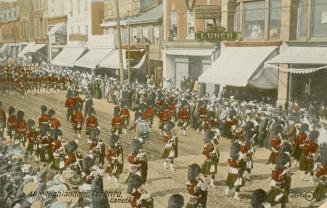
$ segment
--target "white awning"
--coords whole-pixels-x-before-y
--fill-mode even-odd
[[[98,64],[104,59],[104,57],[111,53],[114,49],[92,49],[88,51],[88,52],[75,62],[74,66],[77,66],[86,68],[95,69]]]
[[[67,34],[66,29],[66,25],[63,23],[59,23],[55,25],[54,25],[47,34],[48,35],[54,35],[56,34],[65,35]]]
[[[327,66],[320,66],[322,67],[310,68],[300,68],[302,69],[291,68],[289,69],[290,73],[297,74],[307,74],[316,72],[323,69],[327,69]]]
[[[223,86],[234,86],[243,87],[247,86],[250,79],[258,70],[262,70],[263,63],[269,58],[278,47],[228,47],[223,50],[219,58],[199,77],[199,82],[206,83],[210,83],[219,84]]]
[[[326,65],[327,63],[327,47],[306,47],[288,46],[280,55],[268,61],[269,64],[298,64],[317,65]]]
[[[173,55],[190,56],[211,56],[214,51],[213,49],[169,49],[164,52],[168,55]]]
[[[135,69],[139,69],[143,67],[145,63],[147,58],[147,54],[145,53],[142,58],[137,65],[136,65],[131,68]]]
[[[8,44],[3,44],[0,49],[0,53],[6,52],[4,51],[8,48]]]
[[[114,50],[109,54],[105,57],[104,58],[98,65],[98,66],[102,68],[115,69],[119,69],[119,50],[115,49],[117,50]],[[125,50],[124,49],[122,53],[123,55],[123,68],[126,69],[127,67],[125,54]]]
[[[36,52],[46,46],[46,44],[35,44],[34,42],[29,44],[18,54],[18,57],[23,57],[26,53],[35,52]]]
[[[63,66],[73,67],[77,59],[85,52],[86,48],[79,47],[73,48],[75,47],[66,47],[52,60],[52,64],[56,65]]]

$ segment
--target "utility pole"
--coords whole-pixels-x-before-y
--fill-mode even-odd
[[[131,65],[130,61],[131,57],[131,39],[130,34],[131,36],[130,31],[130,13],[128,10],[128,80],[130,84],[131,82]]]
[[[119,9],[118,0],[115,0],[116,13],[117,25],[118,39],[119,55],[119,59],[120,75],[120,83],[121,87],[123,87],[124,81],[124,74],[123,61],[122,50],[121,37],[120,22]]]

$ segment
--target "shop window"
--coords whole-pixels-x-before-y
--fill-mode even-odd
[[[244,4],[244,39],[256,40],[260,39],[264,39],[265,18],[265,8],[264,1],[261,1],[257,2],[249,2]]]
[[[307,36],[307,0],[299,0],[298,13],[297,31],[297,38],[299,39],[306,38]]]
[[[281,0],[272,0],[270,1],[269,22],[269,39],[278,39],[280,38],[281,22]]]
[[[153,40],[152,44],[157,46],[159,45],[160,31],[159,26],[155,26],[154,28],[153,26]]]
[[[170,36],[170,40],[176,40],[177,38],[177,15],[176,11],[172,11],[171,16],[171,23]]]
[[[326,0],[313,0],[312,11],[312,37],[327,37],[327,4]]]
[[[238,5],[235,10],[234,19],[234,31],[237,32],[241,32],[241,27],[240,18],[241,20],[240,15],[241,11],[240,10],[240,6]]]
[[[187,10],[187,39],[194,39],[194,11],[192,10]]]

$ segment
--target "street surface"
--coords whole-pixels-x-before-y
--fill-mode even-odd
[[[149,164],[148,179],[144,188],[154,197],[155,207],[162,208],[167,206],[169,196],[175,193],[179,193],[183,195],[186,204],[188,198],[186,193],[187,171],[187,166],[193,163],[203,164],[204,156],[202,155],[204,135],[198,133],[192,129],[187,130],[187,136],[183,136],[179,135],[179,157],[176,159],[175,166],[176,171],[167,170],[163,168],[161,156],[164,146],[163,138],[159,135],[158,124],[158,118],[155,118],[153,129],[151,133],[150,140],[146,142],[144,150],[147,154]],[[257,149],[255,156],[252,180],[242,187],[240,192],[241,202],[236,201],[230,196],[225,196],[224,191],[228,168],[227,161],[229,154],[230,141],[225,138],[220,138],[219,148],[221,155],[215,184],[218,186],[214,188],[209,187],[207,207],[209,208],[226,207],[230,208],[249,207],[251,194],[256,189],[261,188],[266,191],[270,191],[270,179],[272,166],[266,164],[270,151],[266,149]],[[64,107],[65,97],[65,93],[53,94],[26,95],[24,99],[16,95],[0,95],[6,111],[10,105],[16,107],[16,112],[21,109],[25,112],[25,119],[33,118],[36,119],[40,116],[40,106],[44,104],[50,109],[53,108],[56,112],[56,116],[62,124],[63,136],[67,141],[73,140],[73,131],[70,123],[66,119],[66,111]],[[293,208],[308,207],[309,203],[303,195],[310,191],[313,192],[316,186],[308,181],[302,181],[300,177],[302,173],[297,169],[292,177],[291,194],[287,207]],[[108,182],[106,174],[104,178],[104,184],[105,190],[116,190],[122,192],[122,198],[129,197],[126,193],[127,187],[125,181],[128,175],[128,167],[127,156],[130,152],[131,140],[134,136],[134,131],[130,130],[126,135],[123,134],[120,141],[124,149],[124,171],[119,180],[121,185],[117,187],[112,183]],[[94,99],[94,106],[101,130],[101,137],[108,146],[109,135],[113,110],[113,105],[104,100],[98,100]],[[79,144],[79,151],[85,154],[89,154],[86,139],[85,131]],[[109,199],[111,207],[117,208],[129,207],[129,204],[114,202]],[[133,112],[131,112],[132,117],[130,121],[133,121]],[[179,131],[176,126],[174,130]]]

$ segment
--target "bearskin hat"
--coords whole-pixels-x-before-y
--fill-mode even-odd
[[[309,135],[309,139],[312,141],[314,141],[318,139],[319,135],[319,131],[317,130],[314,130],[310,131]]]
[[[133,189],[135,189],[139,188],[142,184],[142,180],[141,176],[140,176],[136,174],[132,174],[129,178],[128,183],[127,192],[128,194],[132,194],[133,193]]]
[[[277,161],[276,166],[275,168],[278,169],[285,168],[285,166],[289,161],[289,157],[288,155],[284,153],[280,153],[278,156],[278,157]]]
[[[240,148],[241,148],[240,144],[237,142],[233,142],[235,143],[232,143],[230,150],[230,157],[233,159],[238,159],[239,157]]]
[[[51,108],[48,112],[48,116],[51,118],[54,114],[55,116],[55,111],[52,109]]]
[[[308,131],[309,129],[309,125],[305,123],[303,123],[301,127],[301,131],[304,132]]]
[[[171,195],[168,201],[168,208],[182,208],[184,205],[184,199],[182,195],[178,194],[174,194],[172,195]]]
[[[118,116],[120,113],[120,107],[119,106],[115,106],[114,109],[114,116]]]
[[[213,138],[214,140],[215,134],[214,132],[210,130],[211,131],[207,131],[204,139],[204,143],[210,143]]]
[[[267,193],[262,189],[258,189],[254,191],[251,197],[251,207],[254,208],[263,208],[262,204],[266,201],[267,195]]]
[[[283,142],[281,145],[280,150],[281,153],[287,153],[285,152],[291,153],[292,152],[292,148],[291,144],[287,142]]]
[[[134,139],[132,143],[132,147],[131,150],[132,148],[132,153],[137,154],[138,154],[139,150],[142,148],[142,144],[141,141],[140,141],[136,139]]]
[[[188,104],[186,100],[183,100],[181,104],[183,107],[187,106]]]
[[[108,197],[104,194],[99,194],[99,196],[96,196],[92,197],[92,204],[93,206],[91,207],[102,208],[106,208],[110,207],[109,204]]]
[[[12,106],[10,106],[8,111],[9,115],[13,115],[15,112],[16,111],[14,107]]]
[[[192,182],[193,181],[195,180],[197,176],[201,173],[201,169],[199,165],[195,163],[194,163],[188,166],[188,181]]]
[[[30,129],[34,129],[35,127],[35,121],[32,119],[28,119],[27,124],[28,128]]]
[[[78,102],[77,102],[74,107],[75,111],[77,112],[81,111],[81,104]]]
[[[95,166],[95,162],[94,159],[88,156],[84,158],[82,162],[83,171],[88,171],[94,164]]]
[[[62,135],[62,130],[58,129],[53,129],[53,135],[54,139],[58,139],[60,135],[61,137]]]
[[[173,122],[169,120],[166,125],[165,131],[166,130],[167,131],[171,131],[174,127],[174,123]]]
[[[42,105],[40,109],[41,109],[41,113],[44,114],[47,110],[47,106],[43,105]]]
[[[146,106],[143,102],[140,106],[140,109],[142,112],[146,110]]]
[[[17,114],[17,120],[22,120],[24,117],[24,112],[22,111],[18,111]]]
[[[320,159],[319,159],[322,164],[325,165],[327,164],[327,143],[325,142],[321,144],[320,143],[319,149],[320,147]]]
[[[73,152],[77,150],[78,146],[78,144],[74,141],[70,141],[66,146],[66,151],[69,152]]]
[[[89,116],[92,114],[96,114],[95,109],[92,107],[91,106],[88,110],[88,112],[87,112]]]
[[[92,139],[96,139],[100,134],[100,130],[97,128],[92,128],[90,134],[90,138]]]
[[[109,140],[109,145],[111,146],[115,146],[115,145],[118,141],[119,140],[119,136],[116,134],[111,134],[111,136]]]

